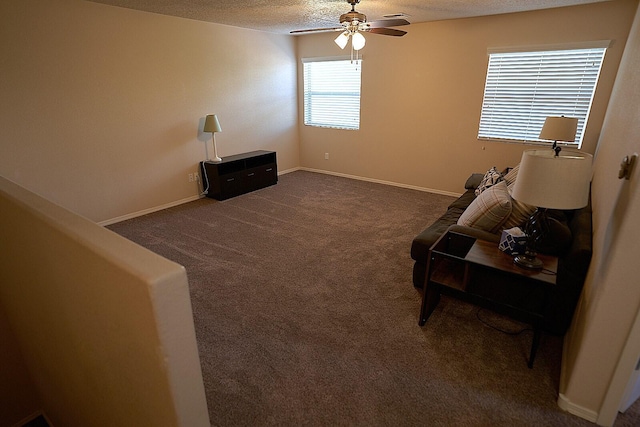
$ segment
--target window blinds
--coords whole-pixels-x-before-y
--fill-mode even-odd
[[[304,82],[304,125],[359,130],[360,112],[361,71],[362,61],[353,62],[349,60],[305,60],[303,64]]]
[[[579,118],[575,144],[581,145],[606,48],[597,48],[524,52],[490,53],[478,138],[515,140],[516,141],[541,141],[538,137],[546,116],[563,116]]]

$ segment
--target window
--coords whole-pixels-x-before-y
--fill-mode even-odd
[[[606,47],[598,46],[589,48],[527,52],[504,52],[490,53],[478,137],[480,139],[497,139],[524,142],[537,142],[540,131],[547,116],[578,117],[578,125],[575,143],[579,148],[585,130]]]
[[[340,60],[303,60],[304,86],[304,125],[357,130],[360,122],[360,103],[361,71],[362,61]]]

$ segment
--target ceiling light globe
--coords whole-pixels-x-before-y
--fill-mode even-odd
[[[360,32],[357,32],[353,34],[352,39],[352,43],[354,50],[358,50],[362,49],[365,45],[366,41],[364,37]]]
[[[348,31],[347,33],[346,31],[342,33],[334,40],[337,45],[343,50],[348,42],[349,37],[348,36]]]

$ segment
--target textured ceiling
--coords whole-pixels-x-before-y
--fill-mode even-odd
[[[351,6],[344,0],[89,0],[94,2],[174,16],[276,33],[286,34],[293,30],[329,27],[336,27],[341,14],[349,11]],[[600,2],[604,0],[362,0],[355,10],[367,15],[368,22],[383,19],[384,15],[403,13],[408,15],[407,20],[412,23],[508,13]]]

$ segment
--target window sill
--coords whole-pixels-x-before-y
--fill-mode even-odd
[[[538,147],[551,147],[553,141],[534,141],[520,140],[506,139],[496,138],[478,137],[477,140],[481,142],[491,142],[513,144],[518,144],[531,146]],[[563,143],[559,142],[557,145],[560,147],[565,148],[579,149],[581,147],[577,144],[567,143]]]

